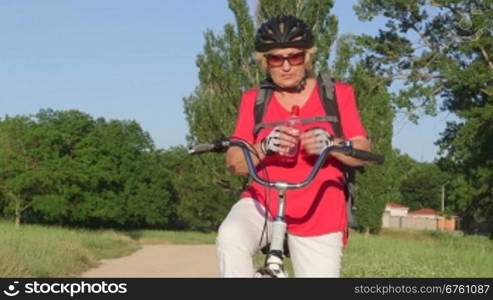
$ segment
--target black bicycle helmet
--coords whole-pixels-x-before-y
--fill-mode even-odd
[[[259,52],[265,52],[275,48],[298,48],[307,49],[311,48],[314,44],[313,36],[311,31],[307,25],[301,20],[291,15],[283,15],[281,16],[273,17],[262,24],[257,32],[255,42],[255,50]]]

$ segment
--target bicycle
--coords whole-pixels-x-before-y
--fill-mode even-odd
[[[245,157],[249,173],[252,179],[263,186],[276,189],[279,198],[277,214],[272,223],[272,235],[270,247],[264,265],[256,271],[255,277],[285,278],[289,275],[284,269],[284,244],[287,225],[285,218],[286,191],[289,189],[297,189],[305,187],[312,182],[320,170],[326,159],[331,152],[338,152],[362,160],[382,164],[385,156],[375,153],[352,148],[351,141],[346,141],[341,145],[336,145],[327,147],[321,152],[310,173],[304,181],[297,183],[293,183],[282,181],[266,181],[258,176],[250,151],[248,142],[233,138],[228,139],[218,140],[212,143],[200,144],[189,149],[189,154],[193,155],[211,152],[225,152],[229,147],[236,146],[241,148]]]

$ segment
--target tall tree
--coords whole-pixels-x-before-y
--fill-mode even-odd
[[[356,218],[361,230],[368,233],[379,233],[381,226],[381,217],[385,207],[385,202],[394,201],[399,193],[397,176],[388,176],[396,172],[395,166],[397,157],[392,150],[391,140],[393,133],[392,123],[394,118],[394,112],[391,105],[391,95],[387,92],[388,84],[382,77],[375,74],[367,64],[365,47],[359,41],[357,36],[348,34],[338,38],[336,56],[332,69],[338,79],[352,84],[355,90],[359,110],[372,144],[372,151],[385,155],[386,161],[385,166],[367,165],[363,174],[357,174],[357,194],[355,206],[356,210]]]
[[[372,164],[365,166],[365,173],[358,175],[357,183],[357,196],[355,205],[357,209],[357,219],[362,231],[373,233],[378,233],[382,225],[382,216],[386,203],[393,200],[393,197],[396,193],[393,182],[396,178],[389,177],[395,164],[395,157],[392,151],[392,139],[393,131],[392,122],[394,118],[394,113],[390,105],[390,96],[387,91],[387,87],[379,77],[374,74],[363,64],[358,64],[351,73],[348,82],[352,82],[355,88],[362,119],[368,132],[369,137],[372,143],[372,151],[382,154],[387,158],[385,166],[372,165]]]
[[[32,151],[42,140],[36,127],[34,122],[27,117],[6,117],[0,124],[0,191],[4,200],[4,210],[13,212],[16,226],[20,225],[24,211],[31,207],[32,195],[37,192],[42,184],[42,178],[39,174],[39,163],[44,153]]]
[[[370,20],[377,16],[385,16],[388,21],[384,30],[376,37],[365,36],[364,41],[374,52],[370,58],[374,69],[390,81],[399,79],[404,83],[395,103],[400,107],[406,109],[410,117],[415,120],[422,109],[427,113],[435,114],[438,99],[443,102],[441,108],[455,114],[460,120],[448,123],[439,143],[445,161],[441,165],[457,177],[449,187],[462,187],[455,194],[462,207],[461,213],[466,221],[487,221],[493,226],[493,147],[491,141],[493,137],[493,38],[493,0],[477,1],[473,0],[453,1],[439,0],[430,2],[422,0],[402,1],[398,0],[382,1],[361,0],[358,7],[358,12],[361,19]]]

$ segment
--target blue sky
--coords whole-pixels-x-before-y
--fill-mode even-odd
[[[0,116],[37,113],[41,108],[51,108],[59,110],[77,109],[97,118],[136,120],[152,137],[157,147],[164,148],[185,143],[185,136],[188,130],[183,110],[182,98],[191,94],[198,84],[198,70],[195,64],[196,57],[202,50],[204,42],[203,34],[208,28],[220,34],[225,23],[234,23],[233,13],[229,10],[226,0],[192,0],[174,1],[152,0],[48,0],[44,1],[26,0],[22,1],[0,0],[0,35],[2,39],[0,50]],[[393,146],[421,161],[433,161],[437,149],[433,144],[450,116],[443,114],[436,118],[424,117],[417,127],[399,115],[395,122]],[[333,11],[340,19],[339,33],[376,33],[379,23],[364,24],[358,21],[352,9],[354,2],[338,0]],[[247,0],[251,7],[255,1]]]

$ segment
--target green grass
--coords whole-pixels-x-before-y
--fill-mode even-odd
[[[140,244],[214,244],[216,233],[208,233],[150,230],[138,230],[122,232],[111,230],[80,230],[49,226],[23,225],[17,230],[11,222],[0,221],[0,277],[64,277],[77,276],[82,272],[97,265],[99,259],[112,258],[128,255],[138,249]],[[342,277],[493,277],[493,241],[481,236],[463,236],[433,231],[395,231],[383,230],[379,236],[366,236],[357,232],[351,232],[349,242],[344,251],[342,273]],[[264,255],[255,256],[256,266],[263,265]],[[293,277],[289,258],[285,262],[288,270]]]
[[[22,225],[17,230],[11,222],[0,221],[0,277],[65,277],[76,276],[85,270],[98,264],[99,259],[117,257],[128,255],[139,247],[138,243],[127,236],[111,230],[95,231],[68,229],[59,227],[30,225]]]
[[[486,237],[476,236],[461,236],[448,233],[432,231],[394,231],[384,230],[379,236],[365,236],[355,232],[351,232],[349,242],[344,252],[342,276],[347,277],[487,277],[493,277],[493,242]]]

